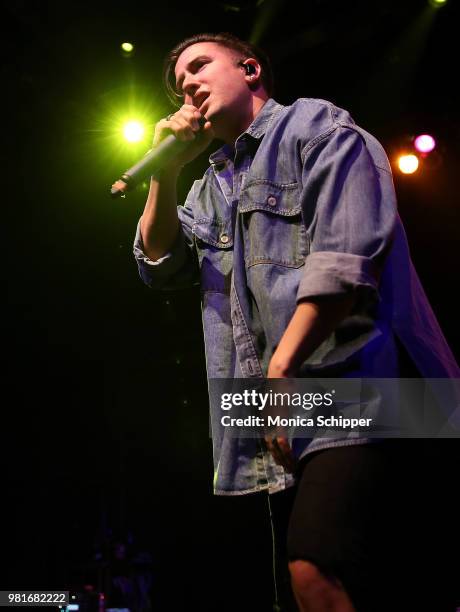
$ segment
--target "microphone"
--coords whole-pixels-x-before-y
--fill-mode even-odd
[[[155,173],[166,165],[194,141],[180,141],[172,133],[162,140],[155,148],[148,151],[141,160],[121,175],[111,188],[111,197],[116,198],[122,195],[127,191],[132,189],[148,176]],[[200,131],[206,123],[206,118],[202,117],[199,119]]]

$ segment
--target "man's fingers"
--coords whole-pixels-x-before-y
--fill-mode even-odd
[[[276,438],[272,437],[266,437],[265,439],[267,447],[269,451],[274,459],[276,464],[281,465],[284,467],[283,462],[283,457],[277,444],[276,443]]]
[[[175,125],[174,122],[182,128],[188,128],[194,132],[198,132],[200,129],[200,122],[203,118],[201,114],[195,107],[191,106],[181,107],[181,109],[175,113],[168,116],[168,119],[171,124]]]
[[[285,437],[279,436],[271,436],[273,437],[266,436],[265,441],[268,449],[277,464],[283,466],[288,472],[292,472],[295,470],[296,462],[288,441]]]
[[[160,120],[156,125],[153,144],[154,147],[163,139],[163,135],[166,130],[174,134],[178,140],[185,141],[192,141],[200,131],[200,121],[203,117],[196,108],[190,105],[185,105],[176,112],[170,114],[165,118]]]
[[[215,136],[211,123],[204,118],[196,107],[189,105],[183,105],[180,109],[164,118],[159,121],[155,127],[153,142],[152,147],[155,148],[168,134],[172,134],[181,142],[186,142],[191,146],[184,147],[184,150],[175,157],[171,164],[178,168],[182,167],[197,157],[200,153],[204,151]],[[202,130],[202,126],[204,122],[204,126]]]
[[[175,135],[179,140],[189,141],[195,139],[195,133],[191,124],[191,120],[184,117],[180,115],[176,114],[169,121],[169,128]]]
[[[289,472],[293,472],[295,468],[295,459],[288,441],[285,437],[276,437],[274,440],[274,447],[279,449],[279,454],[282,456],[284,464],[283,465]]]

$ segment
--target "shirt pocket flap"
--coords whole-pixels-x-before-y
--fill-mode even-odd
[[[243,213],[257,210],[261,210],[279,215],[288,217],[300,214],[301,210],[299,191],[297,182],[285,184],[276,183],[266,180],[261,180],[252,182],[244,188],[240,196],[240,201],[239,210]]]
[[[227,249],[233,247],[233,239],[230,222],[220,221],[203,218],[195,221],[192,226],[192,231],[197,238],[197,239],[215,247],[223,249]]]

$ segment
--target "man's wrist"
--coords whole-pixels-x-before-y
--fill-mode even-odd
[[[292,359],[290,359],[286,356],[284,356],[275,352],[271,359],[269,364],[268,375],[269,378],[286,378],[295,377],[298,368]]]
[[[161,182],[172,182],[177,180],[183,167],[182,166],[178,167],[171,167],[159,169],[153,173],[150,177],[152,181]]]

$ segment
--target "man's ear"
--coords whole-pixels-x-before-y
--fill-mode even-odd
[[[239,64],[245,72],[246,76],[254,78],[260,76],[260,66],[257,61],[253,58],[248,58],[247,60],[241,61],[240,60]]]

